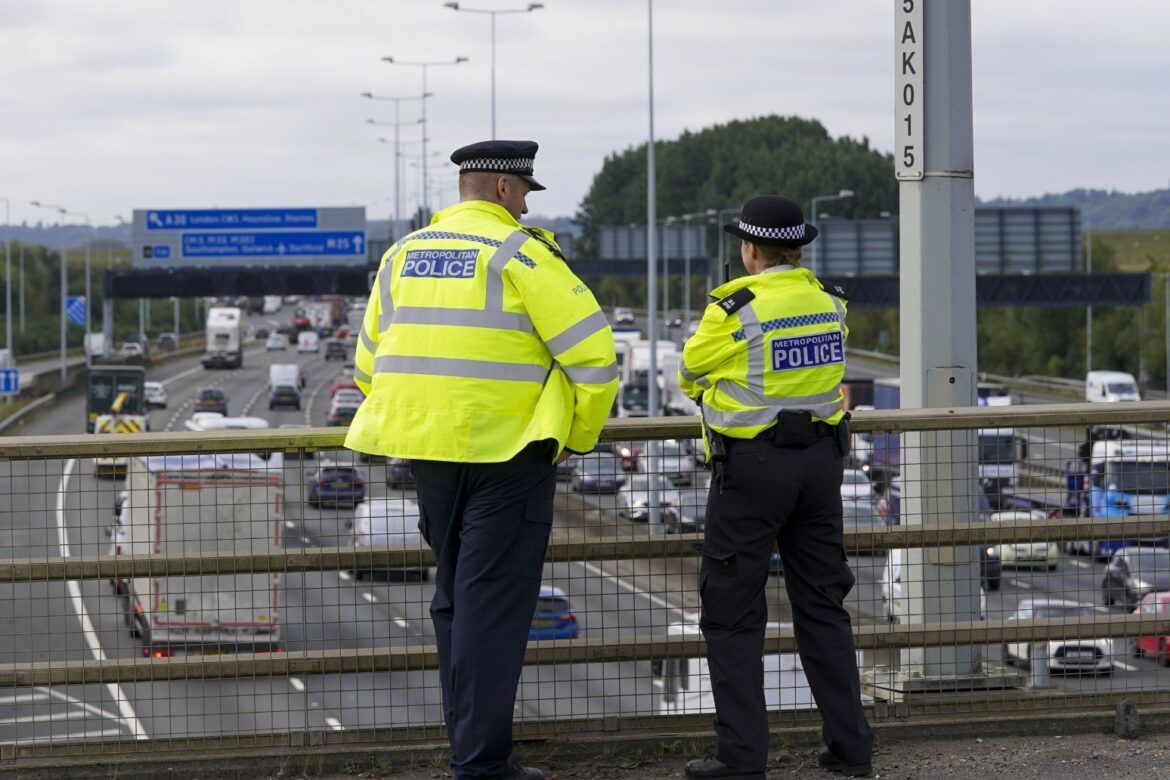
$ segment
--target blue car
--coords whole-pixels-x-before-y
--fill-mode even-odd
[[[310,480],[307,500],[310,506],[317,507],[328,504],[333,506],[344,505],[355,507],[365,499],[365,487],[363,478],[354,467],[326,461]]]
[[[529,633],[529,640],[574,639],[579,636],[579,626],[576,616],[571,610],[570,603],[564,591],[556,587],[541,585],[537,602]]]

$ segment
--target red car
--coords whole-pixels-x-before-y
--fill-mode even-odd
[[[1159,661],[1164,665],[1170,666],[1170,653],[1168,649],[1170,645],[1170,636],[1162,635],[1160,636],[1139,636],[1136,640],[1136,650],[1138,654],[1145,654]],[[1170,591],[1148,593],[1139,601],[1133,613],[1153,616],[1157,615],[1161,619],[1166,619],[1166,615],[1170,613]]]
[[[333,383],[331,389],[331,396],[336,395],[337,392],[342,389],[347,389],[360,390],[360,389],[351,376],[339,376]]]

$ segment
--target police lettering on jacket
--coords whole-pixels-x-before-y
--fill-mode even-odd
[[[840,331],[820,334],[776,339],[771,343],[772,371],[784,371],[844,363],[843,344],[843,336]]]
[[[449,250],[437,249],[419,249],[408,251],[403,262],[401,277],[450,278],[474,278],[476,270],[476,263],[479,253],[478,249]]]

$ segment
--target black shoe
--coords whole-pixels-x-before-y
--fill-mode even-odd
[[[836,756],[826,745],[817,750],[818,764],[823,768],[851,777],[862,777],[871,775],[872,769],[870,760],[859,764],[847,764]]]
[[[713,756],[708,756],[701,759],[695,759],[687,762],[685,770],[685,776],[694,780],[716,779],[723,780],[766,780],[764,771],[749,771],[729,766]]]
[[[507,780],[546,780],[546,776],[543,771],[535,768],[521,766],[513,762],[511,765],[512,769],[512,773],[505,776]]]

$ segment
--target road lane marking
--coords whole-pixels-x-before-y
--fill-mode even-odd
[[[1033,589],[1032,585],[1015,579],[1011,579],[1006,582],[1020,589],[1027,590]]]
[[[81,625],[83,638],[93,656],[99,663],[106,661],[107,657],[98,639],[97,634],[83,601],[79,584],[76,580],[70,580],[65,583],[70,599]],[[70,477],[77,464],[77,459],[70,459],[65,464],[57,494],[56,515],[60,555],[64,558],[70,557],[68,534],[64,514],[65,498]],[[107,690],[113,698],[124,722],[135,739],[144,740],[149,739],[131,704],[117,683],[106,684]]]
[[[298,692],[304,692],[306,686],[303,681],[298,678],[294,677],[289,677],[288,681],[291,687]]]
[[[409,624],[406,620],[400,617],[394,618],[394,623],[401,628],[407,628]]]
[[[1090,564],[1083,561],[1072,559],[1068,559],[1067,562],[1071,565],[1079,568],[1086,569],[1091,568]]]
[[[344,730],[344,728],[339,720],[335,718],[331,717],[325,717],[325,723],[335,730],[338,731]]]
[[[363,599],[371,603],[377,603],[378,599],[371,593],[367,591],[363,591],[362,594]]]
[[[687,621],[694,615],[694,611],[676,606],[653,594],[642,590],[620,578],[607,572],[599,567],[584,561],[581,566],[595,575],[611,581],[635,595],[643,597],[656,606],[676,612]]]
[[[1114,661],[1113,666],[1124,671],[1137,671],[1137,667],[1130,665],[1120,661]]]
[[[339,578],[339,579],[347,581],[352,579],[352,577],[348,571],[342,570],[337,573]]]

